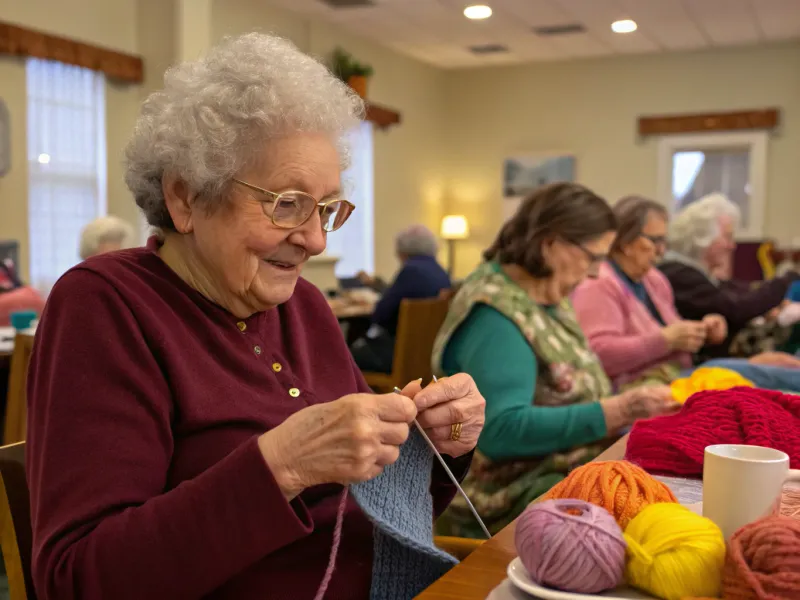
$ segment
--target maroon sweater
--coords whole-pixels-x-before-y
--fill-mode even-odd
[[[136,600],[213,598],[303,600],[312,598],[326,569],[341,486],[331,485],[309,488],[289,504],[284,498],[257,447],[257,437],[302,408],[356,392],[370,392],[347,350],[337,323],[321,293],[301,279],[292,298],[280,307],[239,320],[192,289],[159,259],[153,240],[148,247],[95,257],[72,269],[55,285],[38,328],[28,381],[29,411],[27,461],[34,538],[33,571],[37,591],[41,600]],[[339,560],[325,600],[368,598],[372,560],[372,526],[352,499],[346,509]],[[437,512],[443,509],[454,494],[442,473],[435,468],[432,487]]]

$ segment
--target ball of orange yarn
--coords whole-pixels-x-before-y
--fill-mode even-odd
[[[777,516],[763,519],[742,527],[732,537],[729,543],[728,553],[723,572],[722,588],[724,600],[749,600],[755,598],[771,599],[800,598],[800,521],[785,516]]]
[[[574,470],[564,479],[543,496],[541,500],[564,498],[580,499],[600,506],[613,515],[620,527],[624,530],[628,524],[642,509],[651,504],[662,502],[678,502],[673,493],[666,485],[654,478],[639,467],[627,461],[601,461],[588,463]]]

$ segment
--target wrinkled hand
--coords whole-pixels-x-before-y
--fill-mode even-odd
[[[258,443],[263,456],[285,497],[290,500],[308,487],[329,483],[348,484],[372,479],[381,473],[384,467],[395,462],[399,456],[400,447],[408,438],[410,425],[417,414],[417,407],[409,397],[409,385],[403,394],[351,394],[332,402],[310,406],[293,414],[280,425],[260,436]]]
[[[403,392],[412,397],[419,412],[417,420],[436,447],[439,452],[455,458],[470,452],[475,448],[485,420],[485,400],[478,390],[471,376],[461,373],[432,382],[423,389],[419,389],[419,382],[411,382]],[[450,440],[452,424],[462,423],[460,438],[456,441]]]
[[[750,358],[748,362],[752,364],[772,366],[795,369],[800,368],[800,359],[790,354],[782,352],[763,352]]]
[[[697,321],[681,320],[662,328],[662,333],[668,344],[671,349],[676,350],[685,351],[693,353],[698,351],[705,343],[707,330],[706,326],[703,322]]]
[[[375,282],[375,278],[362,270],[357,273],[356,277],[363,285],[368,286],[372,286]]]
[[[637,420],[672,413],[680,409],[681,405],[674,400],[670,387],[665,385],[645,386],[634,388],[616,396],[602,400],[601,403],[606,420],[607,430],[612,433],[622,428],[632,424]]]
[[[724,317],[718,314],[711,314],[705,316],[702,321],[706,328],[706,339],[708,343],[715,344],[720,344],[725,341],[727,334],[727,323]]]

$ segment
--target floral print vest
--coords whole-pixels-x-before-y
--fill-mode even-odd
[[[432,359],[434,373],[442,376],[442,360],[448,341],[478,303],[489,305],[515,323],[531,347],[536,357],[538,373],[531,400],[540,406],[561,406],[596,401],[611,394],[611,384],[581,330],[569,301],[565,299],[556,307],[543,307],[532,301],[525,291],[508,278],[496,263],[488,262],[483,264],[465,280],[452,302],[446,319],[435,340]],[[593,459],[608,446],[611,440],[550,455],[505,461],[493,461],[476,450],[472,466],[463,486],[489,528],[494,533],[515,519],[528,504],[562,479],[573,468]],[[480,531],[463,500],[457,497],[437,524],[438,533],[466,537],[480,537]]]

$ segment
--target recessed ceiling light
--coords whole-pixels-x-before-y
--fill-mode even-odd
[[[468,19],[477,20],[489,18],[492,14],[492,10],[489,6],[485,5],[472,5],[464,8],[464,14]]]
[[[615,21],[611,25],[611,29],[616,33],[628,33],[633,32],[637,30],[637,25],[635,21],[628,19]]]
[[[49,155],[45,153],[41,153],[38,157],[38,162],[41,164],[48,164],[50,161],[50,155]]]

